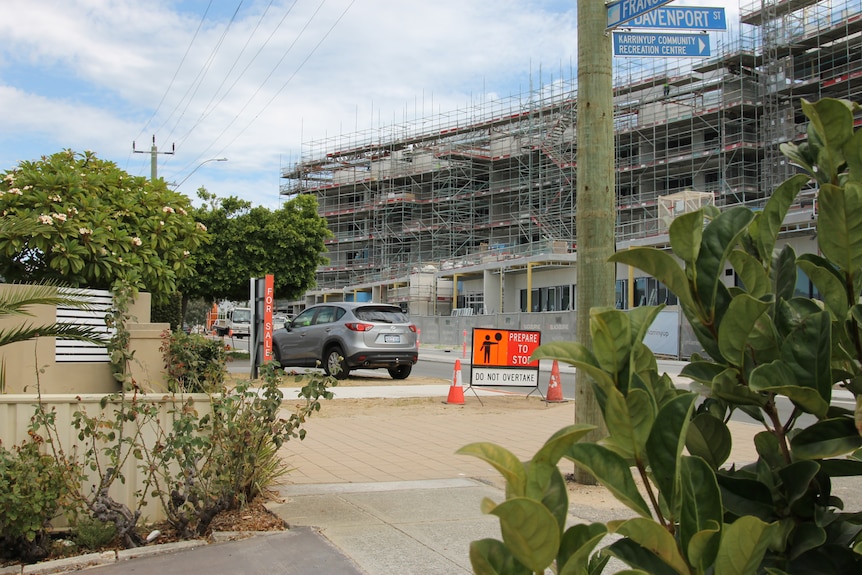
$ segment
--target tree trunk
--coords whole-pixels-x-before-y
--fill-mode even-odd
[[[589,321],[591,308],[610,306],[614,303],[615,265],[607,261],[615,250],[615,193],[612,70],[612,48],[610,34],[605,32],[607,21],[607,11],[603,0],[578,0],[578,61],[576,231],[577,249],[577,308],[576,341],[587,347],[592,348]],[[603,419],[588,375],[580,369],[576,371],[576,387],[575,422],[596,425],[598,429],[585,439],[594,441],[606,435]],[[587,471],[575,467],[575,478],[580,483],[595,485],[595,480]]]

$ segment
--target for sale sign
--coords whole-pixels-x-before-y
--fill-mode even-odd
[[[539,362],[531,360],[531,356],[541,342],[541,332],[534,331],[473,328],[471,372],[471,386],[502,386],[537,387],[538,381]]]

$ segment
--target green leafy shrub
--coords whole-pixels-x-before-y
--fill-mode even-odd
[[[83,517],[74,523],[74,541],[78,546],[93,550],[98,550],[111,542],[116,538],[117,534],[116,525],[97,520],[90,517]]]
[[[268,488],[288,471],[277,453],[282,444],[291,438],[304,438],[306,433],[302,426],[309,417],[321,408],[320,399],[330,399],[333,394],[326,387],[337,382],[332,378],[312,373],[299,393],[300,403],[286,419],[282,417],[283,396],[279,386],[284,372],[271,362],[262,367],[262,383],[258,389],[252,389],[250,381],[245,381],[217,396],[213,396],[212,414],[200,417],[191,398],[174,412],[173,431],[160,437],[152,451],[158,493],[162,499],[169,521],[184,538],[204,535],[218,512],[243,505]]]
[[[50,521],[56,516],[66,500],[68,491],[63,468],[54,457],[40,453],[41,438],[35,435],[34,440],[8,450],[0,444],[0,556],[7,558],[18,558],[30,562],[44,558],[50,551],[50,538],[47,532]]]
[[[169,323],[171,331],[181,331],[183,323],[182,318],[182,294],[179,292],[174,292],[162,301],[154,300],[151,304],[151,321],[154,323]]]
[[[191,393],[208,393],[220,391],[225,381],[227,358],[226,352],[222,343],[197,334],[187,334],[181,331],[163,333],[161,347],[166,367],[169,390],[174,392]]]
[[[793,176],[776,189],[760,213],[739,207],[720,212],[713,207],[676,217],[669,230],[672,254],[648,247],[617,252],[611,259],[643,269],[672,290],[708,357],[695,356],[681,373],[695,381],[701,395],[675,389],[666,375],[659,375],[654,355],[641,341],[660,308],[591,310],[592,351],[572,342],[541,345],[532,358],[563,360],[589,373],[609,435],[598,443],[577,442],[583,429],[561,431],[531,461],[523,464],[503,448],[479,443],[460,450],[491,462],[507,479],[506,501],[498,505],[487,501],[482,509],[500,517],[503,541],[485,540],[471,544],[471,560],[475,573],[531,573],[553,565],[559,573],[598,573],[610,555],[626,563],[637,573],[724,574],[749,573],[856,573],[862,571],[862,512],[844,512],[842,501],[831,493],[832,478],[862,475],[862,274],[862,132],[852,129],[858,105],[840,99],[801,104],[810,121],[806,144],[782,146],[783,153],[808,173]],[[554,464],[564,456],[594,475],[613,495],[638,515],[632,519],[563,528],[567,498]],[[818,186],[818,254],[796,255],[791,246],[775,250],[781,225],[798,192],[812,181]],[[746,413],[764,428],[755,438],[758,461],[747,465],[725,467],[733,443],[726,421],[735,410]],[[793,290],[800,269],[813,281],[823,300],[796,297]],[[831,405],[835,385],[851,391],[856,399],[856,412]],[[736,271],[743,285],[727,287],[722,281],[727,263]],[[777,398],[786,397],[793,405],[790,417],[780,417]],[[609,532],[620,537],[594,555],[595,546]],[[802,416],[813,416],[814,423],[803,427]],[[642,483],[646,500],[636,486],[636,479]]]

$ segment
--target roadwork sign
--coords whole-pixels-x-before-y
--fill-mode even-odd
[[[613,32],[614,55],[634,57],[703,57],[710,56],[709,34],[690,34]]]
[[[531,356],[541,342],[541,331],[532,331],[474,328],[472,349],[470,386],[480,387],[485,386],[500,387],[505,386],[534,388],[538,392],[539,360],[532,361]]]

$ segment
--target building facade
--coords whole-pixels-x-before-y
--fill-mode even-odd
[[[480,103],[469,108],[304,144],[301,160],[283,172],[282,195],[314,194],[334,236],[327,244],[329,264],[318,269],[317,286],[300,301],[291,303],[296,309],[322,300],[361,299],[399,303],[414,316],[458,316],[568,312],[574,307],[577,286],[576,205],[577,145],[576,88],[571,77],[508,99]],[[740,19],[714,43],[712,58],[644,63],[643,59],[615,59],[615,90],[617,249],[638,245],[667,246],[667,226],[674,216],[710,203],[722,208],[744,204],[756,210],[794,169],[780,154],[779,144],[805,139],[805,121],[799,101],[831,97],[862,101],[862,0],[757,0],[740,8]],[[673,295],[653,279],[620,266],[617,278],[617,306],[623,308],[644,304],[675,303]],[[798,251],[815,250],[816,195],[813,189],[802,192],[786,220],[781,242],[792,242]]]

